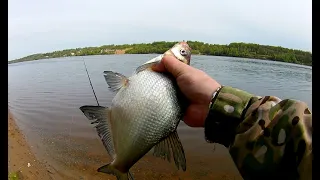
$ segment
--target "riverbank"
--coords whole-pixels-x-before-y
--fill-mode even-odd
[[[312,53],[307,51],[292,49],[276,46],[262,45],[250,43],[231,43],[227,45],[210,44],[202,42],[194,41],[188,41],[188,43],[192,49],[192,54],[197,55],[223,56],[268,60],[284,62],[312,66]],[[120,54],[162,54],[173,46],[176,42],[171,42],[159,41],[161,42],[145,43],[135,44],[113,45],[106,45],[98,47],[90,47],[71,49],[67,49],[59,51],[50,52],[46,53],[40,53],[31,55],[13,60],[7,62],[10,64],[19,62],[36,60],[53,58],[75,56],[103,55]]]
[[[37,180],[68,179],[73,180],[84,179],[116,179],[115,177],[107,174],[97,172],[96,169],[104,163],[101,163],[110,161],[104,154],[94,155],[94,149],[91,153],[86,155],[91,159],[101,160],[103,162],[93,166],[89,166],[85,163],[74,163],[68,164],[67,158],[64,162],[58,164],[54,163],[48,159],[45,163],[38,161],[31,149],[26,139],[17,125],[13,116],[8,111],[8,152],[8,160],[9,180]],[[221,156],[209,156],[205,161],[199,162],[198,161],[191,152],[187,152],[188,166],[187,172],[178,171],[173,164],[158,158],[156,158],[149,154],[142,158],[131,170],[131,171],[136,179],[182,179],[186,180],[199,179],[235,180],[237,179],[242,179],[232,166],[228,171],[224,167],[232,165],[229,157]],[[80,151],[72,151],[69,155],[73,157],[79,155],[83,156]]]
[[[16,180],[14,179],[21,180],[19,179],[29,180],[27,179],[34,180],[40,179],[45,180],[51,180],[49,173],[44,164],[37,160],[36,156],[32,152],[24,136],[16,124],[14,119],[12,115],[8,111],[8,171],[8,175],[10,180]]]

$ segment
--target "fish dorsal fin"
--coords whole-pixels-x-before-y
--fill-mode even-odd
[[[159,63],[162,59],[164,55],[160,55],[148,61],[137,68],[136,67],[135,73],[138,73],[146,69],[150,68],[154,65]]]
[[[177,131],[174,131],[174,132],[164,139],[154,147],[154,150],[153,155],[157,157],[162,157],[160,158],[167,159],[170,163],[171,161],[171,152],[176,166],[179,170],[181,166],[182,171],[186,171],[186,160],[184,150],[180,140],[178,136]]]
[[[122,88],[122,87],[127,86],[127,85],[129,81],[127,77],[119,73],[111,71],[104,71],[104,76],[107,83],[112,90],[112,91],[116,91],[115,92]]]
[[[108,108],[107,107],[99,106],[83,106],[79,108],[89,120],[92,121],[91,124],[96,124],[95,127],[100,138],[109,155],[114,159],[115,157],[115,153],[112,135],[111,129],[109,121],[110,121],[110,112]]]

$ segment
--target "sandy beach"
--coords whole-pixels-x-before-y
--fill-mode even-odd
[[[85,164],[76,164],[64,166],[65,165],[54,165],[45,160],[44,162],[38,160],[35,154],[30,147],[24,135],[17,125],[13,116],[9,111],[8,113],[8,159],[8,168],[9,170],[8,175],[10,180],[26,180],[30,179],[34,180],[71,179],[82,179],[80,180],[89,179],[116,179],[114,176],[102,173],[98,173],[96,170],[98,166],[88,166]],[[153,156],[147,155],[140,160],[132,169],[135,179],[174,179],[179,180],[183,179],[187,180],[196,179],[215,179],[219,180],[222,179],[226,180],[230,179],[241,179],[232,167],[229,171],[222,170],[221,167],[223,167],[230,163],[230,160],[225,157],[209,157],[203,162],[199,163],[191,154],[187,154],[187,159],[190,164],[188,172],[182,172],[174,169],[173,162],[169,163]],[[82,155],[78,152],[74,151],[70,153],[70,156]],[[106,163],[109,159],[105,157],[101,159],[99,155],[99,158]],[[210,162],[220,162],[213,166],[209,165]],[[92,156],[93,160],[98,157]],[[16,179],[12,177],[16,175]]]
[[[8,111],[8,170],[9,179],[19,179],[23,179],[27,180],[28,179],[32,180],[39,179],[48,180],[52,179],[50,176],[49,172],[44,164],[37,160],[36,156],[32,152],[24,136],[21,132],[16,124],[12,115]]]

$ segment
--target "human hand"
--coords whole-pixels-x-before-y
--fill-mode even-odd
[[[161,72],[168,72],[172,74],[176,79],[178,85],[183,94],[187,97],[190,103],[186,111],[183,119],[186,124],[191,127],[204,127],[204,123],[209,111],[209,105],[213,94],[221,85],[201,70],[192,67],[178,60],[173,56],[164,56],[160,63],[152,68],[154,71]]]

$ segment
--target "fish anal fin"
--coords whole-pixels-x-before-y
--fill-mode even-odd
[[[167,138],[164,139],[154,147],[154,150],[153,155],[157,157],[159,157],[163,159],[167,159],[170,163],[171,161],[171,152],[176,166],[179,170],[181,166],[182,171],[186,171],[186,160],[184,150],[181,142],[178,136],[177,131],[172,132]]]
[[[97,169],[99,170],[96,171],[100,172],[113,175],[117,177],[117,180],[134,180],[134,179],[133,175],[132,175],[129,170],[127,173],[124,173],[118,170],[114,167],[113,168],[112,163],[108,163],[110,164],[107,164]]]
[[[169,143],[167,139],[165,139],[163,140],[154,147],[154,150],[153,155],[157,157],[161,157],[160,158],[168,160],[170,163],[171,161],[171,153],[170,148],[168,143]]]
[[[117,91],[123,87],[127,86],[129,82],[129,79],[125,76],[119,73],[111,71],[104,71],[104,76],[107,83],[111,89],[111,90],[116,92]]]
[[[114,159],[115,155],[114,145],[113,140],[111,128],[109,121],[110,121],[110,111],[107,107],[99,106],[84,106],[80,107],[80,109],[89,120],[92,121],[91,124],[94,124],[97,132],[101,140],[109,155]]]

